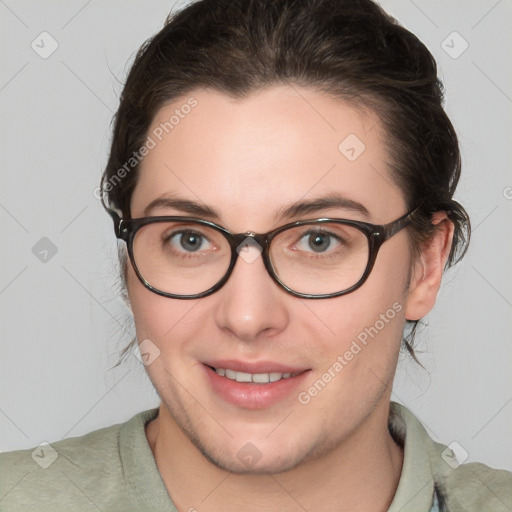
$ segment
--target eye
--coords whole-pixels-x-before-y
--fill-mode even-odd
[[[189,229],[185,230],[176,231],[168,235],[164,236],[164,242],[171,245],[172,249],[179,252],[179,251],[183,250],[187,252],[195,252],[201,250],[207,249],[207,245],[209,241],[206,236],[198,231]]]
[[[333,233],[321,230],[317,228],[318,229],[310,229],[305,233],[303,233],[296,247],[300,250],[306,250],[310,249],[314,252],[321,253],[333,248],[339,247],[344,244],[344,240]]]

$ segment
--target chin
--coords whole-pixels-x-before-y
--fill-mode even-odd
[[[219,469],[241,475],[276,474],[289,471],[330,452],[335,444],[334,440],[324,435],[319,438],[311,435],[305,427],[303,433],[296,430],[275,432],[269,439],[269,429],[265,428],[263,433],[253,424],[241,425],[226,425],[230,432],[229,436],[224,433],[216,436],[202,419],[178,406],[176,402],[171,406],[170,401],[163,401],[166,407],[175,423],[206,460]]]
[[[289,471],[315,458],[325,452],[324,447],[302,446],[281,443],[275,446],[268,442],[259,444],[260,448],[264,444],[266,445],[260,450],[257,442],[243,441],[238,442],[233,440],[223,446],[213,445],[211,439],[206,440],[198,437],[196,433],[185,432],[190,440],[209,462],[220,469],[241,475],[276,474]]]
[[[283,473],[291,470],[300,465],[304,461],[302,457],[296,453],[294,454],[274,454],[269,457],[261,457],[259,460],[257,455],[253,460],[247,459],[247,455],[243,457],[239,452],[248,445],[246,445],[236,453],[229,454],[227,453],[220,454],[212,453],[199,448],[202,453],[212,464],[221,469],[235,474],[244,475],[262,475]]]

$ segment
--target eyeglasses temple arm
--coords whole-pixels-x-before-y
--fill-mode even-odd
[[[422,202],[412,211],[390,224],[383,226],[383,230],[384,239],[386,240],[392,237],[410,223],[412,219],[419,211],[423,203]]]
[[[122,238],[121,233],[121,225],[123,221],[119,213],[120,213],[119,210],[115,210],[110,208],[106,208],[107,213],[109,214],[113,221],[115,234],[117,238]]]

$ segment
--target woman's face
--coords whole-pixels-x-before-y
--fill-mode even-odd
[[[371,275],[362,287],[346,295],[328,299],[303,299],[288,294],[270,278],[258,253],[246,259],[239,257],[229,281],[213,295],[193,300],[167,299],[143,287],[128,264],[128,287],[138,339],[152,355],[146,370],[173,420],[211,461],[231,471],[281,471],[326,453],[357,432],[362,432],[376,414],[386,415],[406,314],[411,263],[407,230],[402,230],[382,246]],[[310,89],[276,85],[238,101],[211,90],[197,91],[161,109],[148,132],[156,144],[144,159],[131,203],[131,216],[179,215],[201,217],[166,205],[144,211],[156,198],[179,197],[217,210],[219,218],[207,218],[237,234],[248,231],[263,233],[295,220],[330,217],[359,220],[379,224],[389,223],[406,213],[405,199],[388,172],[388,152],[377,117],[370,113],[363,114],[347,104]],[[364,205],[370,214],[335,206],[276,222],[278,212],[297,201],[310,201],[333,192]],[[216,374],[210,367],[222,367],[246,373],[300,373],[272,383],[241,383]]]

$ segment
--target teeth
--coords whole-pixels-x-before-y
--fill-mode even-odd
[[[236,381],[239,382],[252,382],[252,375],[248,373],[240,372],[235,372],[236,374]]]
[[[268,373],[264,373],[262,374],[253,374],[252,377],[252,381],[256,383],[268,383],[269,381],[269,375]]]
[[[215,368],[216,373],[221,376],[223,376],[231,380],[235,380],[241,383],[248,383],[252,382],[261,384],[278,381],[282,379],[286,379],[296,375],[289,372],[282,373],[276,372],[252,374],[244,372],[237,372],[230,369],[219,368]]]
[[[238,373],[234,371],[229,369],[226,369],[225,372],[225,377],[230,378],[228,379],[236,380],[236,373]]]

